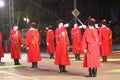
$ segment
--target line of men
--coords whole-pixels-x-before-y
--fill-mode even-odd
[[[100,65],[100,56],[102,56],[102,62],[107,62],[107,57],[110,56],[112,49],[112,32],[107,25],[107,21],[104,19],[100,22],[102,22],[102,25],[100,26],[95,26],[96,22],[97,21],[93,18],[90,18],[90,19],[87,26],[83,25],[83,28],[85,28],[85,31],[82,36],[82,34],[81,30],[82,26],[78,26],[78,25],[79,24],[75,23],[73,28],[71,30],[72,48],[72,52],[75,56],[75,60],[81,60],[80,55],[80,54],[84,53],[84,61],[83,66],[89,68],[89,75],[85,77],[96,77],[97,73],[97,67],[101,66]],[[55,51],[54,46],[54,32],[51,28],[51,26],[48,27],[47,38],[47,42],[46,40],[47,46],[47,50],[50,55],[50,58],[54,58],[54,52],[55,54],[55,64],[59,66],[59,72],[67,72],[66,67],[66,65],[70,65],[69,55],[68,52],[70,44],[68,37],[68,33],[67,32],[64,24],[62,23],[64,22],[59,22],[58,27],[55,32],[56,46],[56,52],[53,51]]]
[[[83,67],[88,68],[89,70],[89,75],[85,77],[96,77],[97,73],[97,69],[100,65],[100,57],[101,55],[103,59],[103,63],[107,61],[107,56],[109,56],[111,52],[112,48],[112,39],[111,41],[112,36],[112,32],[107,26],[107,22],[104,18],[104,20],[102,20],[102,27],[96,28],[95,27],[96,20],[94,18],[90,18],[87,26],[84,25],[85,28],[86,26],[84,34],[82,36],[81,29],[82,28],[80,25],[79,27],[77,23],[74,24],[74,28],[71,29],[71,35],[73,47],[72,50],[73,54],[75,54],[75,58],[76,60],[80,60],[80,54],[84,53]],[[14,26],[13,28],[14,29],[10,31],[11,49],[11,58],[15,60],[14,61],[15,65],[20,65],[19,59],[20,60],[21,58],[21,52],[20,47],[24,45],[25,43],[25,47],[28,51],[28,62],[32,63],[32,67],[30,68],[37,68],[38,62],[42,60],[39,46],[41,43],[41,39],[39,31],[36,29],[36,25],[33,21],[30,25],[30,29],[27,31],[26,36],[26,42],[24,42],[23,37],[22,39],[21,33],[18,29],[18,26]],[[64,24],[61,20],[60,22],[59,20],[58,27],[55,31],[55,36],[54,36],[54,32],[51,28],[53,27],[49,26],[48,28],[48,31],[46,37],[47,48],[47,52],[50,54],[50,58],[54,58],[54,64],[57,65],[58,65],[60,74],[61,73],[65,72],[69,72],[66,70],[66,66],[70,65],[70,60],[68,51],[70,46],[70,42],[68,37],[68,33]],[[1,47],[0,59],[1,61],[1,57],[4,57],[4,54],[2,53],[2,49]],[[56,42],[56,47],[54,43],[54,38],[55,38]],[[0,42],[2,41],[1,39]],[[99,35],[98,33],[99,31]]]

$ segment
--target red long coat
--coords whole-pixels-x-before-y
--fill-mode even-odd
[[[61,27],[63,28],[57,28],[55,32],[56,36],[56,49],[55,62],[56,65],[70,65],[70,60],[68,51],[69,45],[69,41],[67,31],[65,27]]]
[[[79,27],[75,28],[72,28],[71,32],[72,44],[73,44],[72,47],[73,45],[72,50],[73,54],[81,54],[82,53],[81,48],[82,44],[81,46],[82,35],[81,31]]]
[[[85,67],[91,68],[95,67],[99,67],[100,65],[100,48],[99,44],[98,31],[95,29],[86,28],[86,29],[83,36],[82,43],[82,50],[88,49],[87,50],[87,51],[84,56],[84,60],[83,65]]]
[[[48,30],[46,39],[46,43],[50,44],[48,45],[47,46],[47,53],[52,54],[56,53],[55,52],[54,37],[54,31],[52,30]]]
[[[111,54],[112,48],[112,38],[111,40],[112,36],[112,32],[109,28],[105,27],[102,27],[100,31],[100,35],[101,47],[101,56],[109,56]]]
[[[10,47],[11,51],[11,58],[14,59],[21,59],[21,43],[24,44],[24,40],[23,39],[20,31],[18,30],[11,30],[10,33],[10,37],[11,43]]]
[[[4,54],[2,46],[2,33],[0,33],[0,58],[5,56],[4,55]]]
[[[36,62],[41,60],[41,56],[40,49],[39,44],[40,46],[41,39],[40,35],[37,29],[29,29],[27,33],[26,34],[26,47],[30,48],[28,50],[28,62]]]

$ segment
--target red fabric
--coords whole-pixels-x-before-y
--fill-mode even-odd
[[[81,46],[82,35],[81,31],[79,27],[75,28],[72,28],[71,32],[72,44],[72,50],[73,54],[81,54],[82,53],[81,48],[82,44]]]
[[[82,41],[82,50],[88,49],[87,50],[87,51],[84,56],[84,60],[83,65],[85,67],[91,68],[95,67],[99,67],[100,65],[100,49],[98,37],[98,31],[95,29],[86,28],[86,29],[83,36]]]
[[[55,31],[56,37],[56,49],[55,62],[56,65],[70,65],[69,52],[68,54],[69,43],[68,34],[65,27],[60,28],[56,29],[56,33]]]
[[[110,56],[112,49],[112,38],[111,40],[112,36],[112,32],[109,28],[105,27],[102,27],[100,31],[100,35],[101,47],[101,56]]]
[[[54,33],[53,30],[48,30],[46,39],[46,43],[50,44],[48,45],[47,46],[47,53],[52,54],[56,53],[55,52],[54,37]]]
[[[0,57],[4,57],[4,54],[2,46],[2,33],[0,33]]]
[[[20,47],[21,43],[24,44],[24,42],[22,38],[21,32],[18,30],[14,31],[16,30],[11,30],[10,33],[10,37],[11,43],[10,48],[11,46],[10,50],[11,48],[11,58],[14,59],[21,59],[21,45]]]
[[[37,29],[33,29],[32,31],[31,29],[27,32],[26,37],[26,47],[29,47],[28,52],[28,62],[36,62],[41,60],[41,56],[40,49],[39,44],[40,46],[41,39],[40,35]]]

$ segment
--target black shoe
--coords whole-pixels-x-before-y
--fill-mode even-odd
[[[84,76],[87,77],[92,77],[92,75],[87,75],[89,76]]]
[[[78,60],[81,60],[81,58],[78,58]]]
[[[17,63],[17,65],[21,65],[21,63]]]
[[[97,73],[97,68],[93,68],[93,77],[96,77]]]
[[[67,70],[63,70],[63,72],[69,72]]]
[[[89,71],[89,75],[84,77],[93,77],[93,73],[92,68],[88,68],[90,69],[87,71]]]
[[[59,65],[59,73],[62,73],[63,72],[63,68],[62,65]]]

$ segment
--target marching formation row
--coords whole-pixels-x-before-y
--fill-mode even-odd
[[[89,70],[89,75],[86,77],[96,77],[97,73],[97,69],[100,65],[100,56],[102,56],[102,58],[103,62],[107,62],[107,56],[109,56],[112,50],[112,32],[107,26],[107,22],[104,18],[104,20],[102,20],[102,25],[100,26],[95,27],[96,20],[94,18],[90,18],[87,26],[84,25],[80,26],[79,27],[77,23],[75,23],[73,28],[71,30],[72,48],[72,52],[75,56],[75,60],[80,60],[80,54],[84,54],[83,67],[88,68]],[[26,40],[24,41],[22,37],[21,33],[18,29],[18,26],[14,26],[13,28],[14,29],[10,31],[10,37],[11,43],[10,47],[11,53],[11,58],[15,60],[14,61],[15,65],[20,65],[19,61],[21,58],[21,46],[24,46],[25,44],[25,47],[28,51],[28,62],[32,63],[32,67],[30,68],[36,68],[39,60],[40,62],[41,60],[41,52],[39,46],[41,43],[41,37],[39,31],[34,27],[36,26],[34,22],[33,21],[30,25],[30,29],[27,31],[26,36]],[[69,40],[67,31],[65,26],[63,22],[61,20],[58,24],[58,27],[55,31],[55,35],[54,32],[51,26],[47,27],[48,31],[47,32],[46,39],[47,47],[47,51],[50,55],[50,58],[54,58],[54,64],[59,66],[59,72],[67,72],[66,67],[68,65],[70,65],[70,60],[68,52],[70,46],[70,42]],[[5,56],[4,55],[2,48],[2,44],[0,43],[0,61],[1,63],[1,58]],[[81,28],[84,28],[85,30],[83,34],[81,32]],[[0,42],[2,42],[2,34],[0,34]],[[56,43],[56,47],[55,45],[54,40],[55,38]]]

